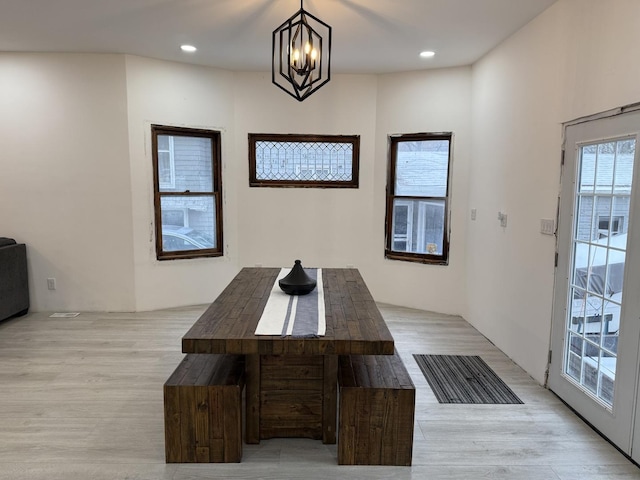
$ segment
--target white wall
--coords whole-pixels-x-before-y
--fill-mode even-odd
[[[362,75],[335,75],[329,83],[301,104],[273,86],[268,74],[236,74],[236,149],[241,167],[238,186],[240,266],[288,266],[298,257],[308,266],[345,267],[352,264],[360,270],[374,297],[379,301],[451,313],[462,313],[465,305],[465,213],[467,201],[467,177],[470,136],[470,68],[377,77]],[[427,266],[384,259],[384,218],[387,165],[387,134],[408,132],[453,131],[455,135],[455,153],[453,183],[451,262],[448,266]],[[247,133],[290,133],[355,134],[361,137],[360,166],[360,185],[358,189],[248,188]]]
[[[373,199],[373,231],[371,246],[373,250],[370,261],[363,269],[368,275],[366,280],[377,301],[451,314],[464,314],[466,305],[466,214],[471,135],[470,113],[471,105],[471,72],[469,67],[416,72],[380,76],[377,95],[376,154],[375,188]],[[450,186],[451,222],[449,264],[445,266],[428,265],[384,259],[384,225],[388,156],[388,138],[389,134],[453,131],[453,173]]]
[[[227,71],[178,63],[159,61],[133,56],[126,56],[126,67],[130,157],[133,223],[133,240],[136,296],[136,310],[147,310],[211,302],[221,292],[238,270],[236,177],[240,160],[235,153],[233,128],[234,106],[233,74]],[[163,261],[156,261],[154,230],[153,179],[150,128],[152,124],[179,126],[217,130],[221,132],[223,168],[224,257]]]
[[[0,234],[27,244],[31,307],[35,310],[130,310],[134,308],[132,231],[131,226],[131,191],[128,154],[125,73],[124,57],[115,55],[14,54],[0,53],[0,222]],[[47,280],[50,276],[57,280],[57,291],[47,291]]]
[[[303,102],[299,102],[271,84],[270,73],[237,73],[236,78],[236,146],[239,175],[236,187],[240,201],[237,221],[239,226],[238,243],[240,266],[291,266],[295,259],[301,259],[304,266],[345,267],[349,264],[360,266],[369,261],[373,210],[372,200],[373,196],[376,78],[372,76],[334,75],[331,81]],[[257,188],[248,186],[248,133],[344,134],[360,136],[360,172],[358,189],[278,188]]]
[[[464,212],[469,134],[469,69],[381,77],[366,75],[334,75],[331,82],[301,104],[272,85],[268,73],[230,72],[218,69],[119,55],[3,54],[2,58],[2,118],[4,151],[1,195],[17,207],[0,211],[4,236],[13,236],[29,245],[33,310],[147,310],[210,302],[243,265],[288,266],[298,257],[308,266],[359,267],[376,298],[388,302],[455,313],[463,311],[464,222]],[[172,125],[214,129],[222,131],[225,256],[217,258],[158,262],[155,258],[152,166],[150,124]],[[447,267],[432,267],[384,260],[384,204],[387,166],[386,134],[449,129],[456,133],[451,265]],[[359,189],[293,189],[248,187],[247,133],[285,133],[355,134],[361,136]],[[46,291],[47,277],[57,278],[58,291]]]
[[[635,0],[559,0],[556,4],[518,32],[474,66],[472,92],[473,156],[469,194],[469,207],[478,209],[477,221],[469,222],[467,248],[468,308],[466,318],[541,383],[544,379],[550,331],[553,288],[555,239],[539,233],[541,218],[555,218],[560,176],[560,156],[563,122],[640,100],[640,66],[636,60],[640,34],[637,23],[640,18],[640,3]],[[508,213],[508,227],[501,228],[497,219],[498,210]]]

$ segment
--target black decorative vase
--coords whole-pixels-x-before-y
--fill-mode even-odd
[[[300,260],[295,260],[295,263],[290,273],[279,281],[280,288],[286,293],[290,295],[305,295],[311,292],[316,286],[316,281],[307,275],[302,266]]]

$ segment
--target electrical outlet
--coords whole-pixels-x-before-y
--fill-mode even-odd
[[[56,279],[54,278],[47,278],[47,284],[48,290],[56,290]]]
[[[475,221],[477,216],[477,212],[476,208],[472,208],[471,211],[471,220],[474,221]]]

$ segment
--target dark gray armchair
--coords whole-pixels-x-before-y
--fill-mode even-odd
[[[0,237],[0,320],[15,316],[23,315],[27,313],[29,308],[29,296],[26,251],[26,244],[18,244],[12,239]]]

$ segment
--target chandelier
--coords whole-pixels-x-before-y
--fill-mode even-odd
[[[331,27],[313,15],[303,9],[303,0],[301,0],[300,10],[288,19],[273,32],[272,43],[272,82],[287,93],[301,102],[329,81],[330,77]]]

